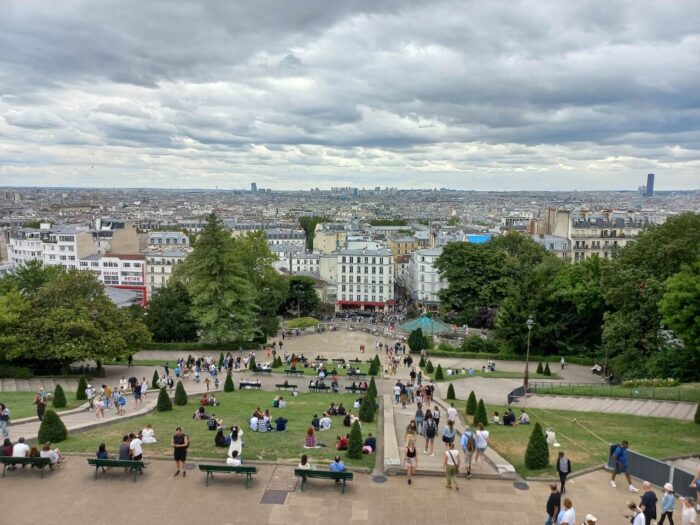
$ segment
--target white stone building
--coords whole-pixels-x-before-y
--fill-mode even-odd
[[[341,250],[337,255],[337,292],[336,309],[357,309],[381,311],[386,311],[394,302],[393,257],[389,249],[379,249],[377,250]]]
[[[409,265],[409,288],[414,298],[419,304],[428,308],[436,308],[439,304],[439,298],[438,293],[443,289],[447,288],[448,284],[445,278],[441,278],[435,264],[438,258],[442,254],[443,248],[438,247],[414,251],[411,255],[411,259]]]

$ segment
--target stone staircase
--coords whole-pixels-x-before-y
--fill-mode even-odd
[[[588,412],[616,413],[652,417],[662,417],[683,420],[693,420],[697,406],[697,403],[638,399],[593,397],[589,396],[563,396],[531,394],[514,403],[513,406],[534,408]]]

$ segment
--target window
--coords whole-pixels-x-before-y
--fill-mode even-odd
[[[341,291],[345,292],[346,290],[346,285],[342,285]]]
[[[379,286],[379,291],[382,295],[383,293],[383,286]]]
[[[125,262],[124,264],[123,262],[123,267],[127,268],[130,267],[131,267],[131,263]]]

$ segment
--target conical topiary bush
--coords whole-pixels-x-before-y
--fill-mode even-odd
[[[45,411],[45,413],[38,432],[38,442],[41,444],[48,442],[57,443],[67,439],[67,430],[64,424],[58,415],[54,410],[50,409]]]
[[[221,352],[219,357],[218,366],[220,370],[223,366],[224,362],[224,356],[223,352]]]
[[[256,363],[255,356],[251,356],[249,363],[249,370],[255,370],[257,366]]]
[[[447,390],[446,399],[451,400],[455,400],[456,398],[454,387],[452,383],[450,383]]]
[[[547,468],[549,461],[549,451],[545,436],[539,423],[535,423],[532,433],[529,440],[525,455],[525,463],[526,467],[533,470]]]
[[[67,405],[65,394],[63,389],[60,384],[57,384],[54,391],[52,403],[55,408],[63,408]]]
[[[87,396],[85,391],[87,387],[87,381],[85,377],[81,376],[79,380],[76,392],[76,400],[87,400]]]
[[[542,362],[539,362],[536,371],[536,373],[541,375],[542,373],[543,375],[543,367]]]
[[[435,370],[431,361],[429,359],[426,365],[426,371],[428,374],[432,374],[434,371]]]
[[[438,364],[438,366],[436,370],[435,371],[435,380],[438,381],[443,380],[444,378],[444,374],[440,364]]]
[[[154,389],[158,389],[160,388],[158,371],[159,370],[155,369],[152,378],[152,382],[151,387]]]
[[[348,445],[347,456],[352,459],[358,459],[362,457],[362,448],[363,444],[362,433],[360,425],[358,421],[355,421],[351,428],[350,435],[348,441]]]
[[[425,358],[422,355],[419,361],[419,367],[422,368],[426,366]]]
[[[180,406],[186,405],[188,401],[187,394],[183,385],[182,381],[178,381],[176,388],[174,399],[174,404]]]
[[[377,390],[375,381],[374,377],[372,377],[368,386],[367,394],[365,394],[369,396],[374,400],[376,400],[377,396]]]
[[[476,411],[474,415],[473,422],[475,426],[481,423],[485,426],[488,425],[488,420],[486,411],[483,399],[480,399],[478,402]]]
[[[231,373],[228,373],[224,384],[224,392],[233,392],[235,389],[234,382],[233,382]]]
[[[166,387],[161,388],[158,396],[157,407],[157,411],[161,412],[168,411],[172,410],[172,403],[165,388]]]
[[[375,409],[374,399],[369,395],[365,395],[362,402],[360,406],[359,415],[360,421],[370,423],[374,421]]]
[[[469,415],[473,415],[476,413],[477,407],[477,400],[474,391],[471,391],[466,404],[466,414]]]
[[[551,371],[549,365],[549,363],[546,363],[545,367],[543,371],[543,375],[547,376],[551,376]]]

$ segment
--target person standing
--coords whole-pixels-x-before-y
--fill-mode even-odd
[[[425,437],[425,444],[424,453],[433,456],[434,454],[434,441],[437,431],[437,426],[433,418],[430,410],[428,409],[425,415],[424,425]]]
[[[576,525],[576,517],[575,510],[573,506],[572,501],[568,498],[563,499],[563,508],[564,512],[562,517],[560,521],[559,520],[559,525]]]
[[[134,433],[130,433],[129,436],[130,444],[129,442],[130,458],[133,460],[138,461],[143,459],[142,442]]]
[[[0,403],[0,429],[2,433],[3,438],[8,438],[9,434],[10,415],[10,411],[4,403]]]
[[[127,358],[127,363],[128,367],[133,367],[133,355],[131,354],[129,354]]]
[[[90,384],[88,384],[85,391],[86,397],[88,401],[89,405],[89,410],[93,410],[94,408],[94,402],[96,395],[96,389]]]
[[[565,493],[566,485],[566,479],[568,475],[572,472],[571,461],[565,457],[564,451],[560,451],[558,454],[557,466],[557,470],[561,484],[561,488],[560,493],[563,494]]]
[[[488,446],[489,440],[489,432],[483,429],[483,423],[478,423],[478,429],[475,434],[476,453],[476,463],[484,463],[485,459],[485,452]]]
[[[616,486],[615,479],[617,474],[623,473],[628,483],[628,490],[631,492],[639,492],[639,490],[633,486],[630,474],[629,475],[628,469],[627,450],[629,445],[627,440],[623,440],[620,445],[616,447],[612,455],[612,456],[615,461],[615,466],[610,484],[614,489]]]
[[[644,481],[642,487],[642,494],[639,507],[642,511],[644,513],[646,524],[651,525],[652,521],[657,519],[657,510],[656,506],[657,502],[657,497],[651,488],[651,484],[647,481]]]
[[[681,525],[695,525],[696,523],[697,513],[694,504],[693,500],[689,498],[682,497],[680,498],[682,507],[681,510]]]
[[[175,459],[177,469],[174,476],[179,476],[181,469],[183,473],[183,477],[186,477],[186,470],[185,470],[187,454],[187,449],[189,445],[189,437],[183,433],[181,428],[178,426],[172,440],[172,445],[174,449],[174,461]]]
[[[416,469],[418,465],[418,460],[417,453],[415,445],[415,441],[410,440],[407,445],[405,453],[405,464],[407,472],[407,476],[408,484],[412,484],[412,474],[414,474]]]
[[[556,483],[550,483],[550,494],[546,504],[547,519],[545,521],[545,525],[556,525],[559,512],[561,508],[561,496],[557,489]]]
[[[471,472],[472,460],[475,450],[476,452],[475,438],[474,433],[470,430],[470,426],[466,425],[461,440],[461,447],[463,452],[465,456],[465,463],[467,470],[466,475],[467,479],[471,478]]]
[[[631,514],[627,514],[626,517],[630,519],[630,523],[633,525],[646,525],[645,517],[642,511],[638,507],[636,503],[630,500],[627,504],[628,509],[631,511]]]
[[[454,450],[454,443],[450,441],[447,445],[447,449],[444,453],[444,465],[446,473],[446,488],[451,489],[454,482],[455,490],[459,490],[456,478],[460,463],[459,453]]]
[[[456,423],[457,419],[457,410],[454,406],[454,403],[451,403],[450,407],[447,410],[447,418],[448,424],[451,420],[451,422]]]
[[[562,355],[561,361],[560,359],[561,370],[563,371],[565,367],[565,359]]]
[[[44,416],[46,408],[46,402],[41,394],[42,393],[37,393],[34,402],[36,406],[36,411],[39,421],[43,421]]]
[[[695,499],[696,503],[696,510],[700,513],[700,456],[698,462],[696,466],[696,472],[694,477],[690,484],[690,488],[696,488],[696,495]]]
[[[659,525],[663,525],[667,517],[671,525],[674,525],[673,514],[675,506],[674,488],[672,484],[667,482],[664,486],[664,495],[662,499],[661,519],[658,521]]]

